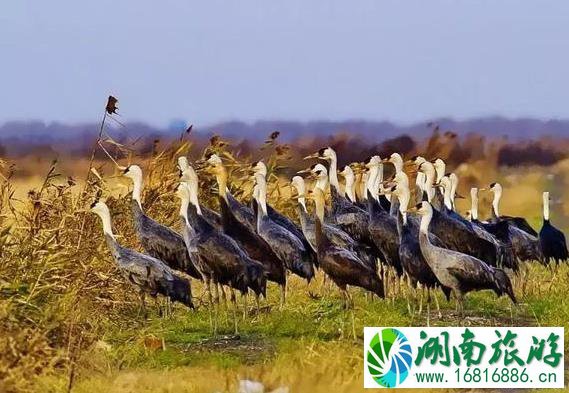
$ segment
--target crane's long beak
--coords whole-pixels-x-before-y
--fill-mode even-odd
[[[297,172],[297,174],[308,174],[312,173],[312,172],[311,168],[306,168],[308,169],[304,169]]]
[[[457,194],[456,193],[455,198],[460,199],[466,199],[465,197],[459,194]]]
[[[488,191],[488,189],[486,188],[481,188],[477,191],[482,192]]]
[[[305,160],[316,158],[317,158],[319,157],[319,153],[317,152],[314,153],[309,155],[303,158]]]

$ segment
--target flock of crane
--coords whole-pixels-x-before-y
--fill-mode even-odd
[[[168,304],[174,300],[193,308],[190,278],[204,281],[211,305],[219,304],[220,297],[226,300],[225,286],[229,288],[234,313],[237,308],[235,290],[244,295],[246,312],[248,291],[254,293],[258,308],[260,296],[266,296],[267,280],[280,286],[280,305],[285,303],[288,274],[294,274],[310,282],[318,269],[341,290],[347,309],[354,305],[347,287],[359,287],[384,299],[389,283],[397,287],[405,280],[411,289],[426,288],[430,299],[430,291],[440,289],[449,301],[452,292],[462,315],[464,295],[471,291],[490,289],[498,296],[506,295],[516,304],[516,298],[507,271],[517,275],[523,262],[558,263],[569,259],[565,238],[549,221],[549,192],[543,192],[543,226],[538,234],[523,217],[500,216],[501,185],[493,182],[487,190],[493,192],[492,218],[482,222],[478,216],[478,192],[485,189],[471,188],[471,208],[466,218],[456,212],[458,177],[453,173],[446,173],[446,164],[440,159],[431,162],[417,155],[408,161],[414,167],[416,199],[413,203],[409,176],[404,170],[404,159],[396,152],[386,159],[374,155],[364,163],[353,163],[338,173],[336,152],[329,146],[305,158],[323,160],[328,166],[318,163],[292,177],[291,185],[296,192],[299,225],[278,211],[267,202],[267,168],[262,161],[251,165],[254,188],[250,207],[238,201],[228,190],[228,173],[219,155],[210,153],[197,165],[217,180],[220,208],[217,212],[200,205],[198,175],[185,157],[179,157],[180,181],[176,193],[180,200],[182,235],[145,215],[142,203],[143,173],[138,165],[130,165],[123,174],[132,180],[132,212],[136,231],[145,254],[120,246],[113,234],[109,209],[103,201],[94,202],[90,209],[100,216],[106,241],[124,277],[140,291],[143,310],[145,294],[165,296]],[[395,167],[395,176],[384,180],[383,167],[387,163]],[[314,188],[309,192],[302,173],[314,180]],[[307,208],[307,199],[315,201],[314,215]],[[355,170],[361,172],[360,181],[356,182]],[[341,188],[338,175],[344,177],[345,183]]]

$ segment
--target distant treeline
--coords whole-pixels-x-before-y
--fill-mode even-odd
[[[272,131],[280,131],[279,141],[297,147],[293,150],[301,153],[319,146],[335,144],[336,150],[345,152],[340,156],[348,159],[365,154],[378,154],[386,155],[396,151],[406,154],[422,153],[428,156],[441,156],[458,163],[485,157],[491,149],[497,165],[514,165],[527,164],[550,165],[567,156],[569,141],[569,120],[553,120],[519,119],[513,120],[497,117],[488,117],[462,121],[443,119],[409,125],[398,125],[388,122],[361,121],[327,122],[261,121],[249,123],[235,121],[206,126],[193,125],[190,134],[186,133],[187,124],[178,121],[168,128],[156,128],[143,123],[126,123],[124,127],[112,122],[107,127],[107,131],[114,141],[130,147],[142,156],[152,151],[156,143],[177,138],[190,139],[198,145],[205,145],[213,135],[221,135],[243,154],[253,154]],[[33,121],[6,122],[0,129],[0,156],[51,155],[81,156],[92,150],[99,128],[97,123],[74,125]]]

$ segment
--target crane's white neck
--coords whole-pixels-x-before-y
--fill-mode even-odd
[[[425,168],[425,174],[424,189],[426,192],[428,197],[428,201],[431,202],[435,194],[434,184],[435,178],[435,171],[433,166],[430,162],[426,162],[422,164],[423,168]]]
[[[494,187],[494,195],[492,204],[494,213],[496,217],[500,217],[499,210],[499,206],[502,195],[502,188],[500,187]]]
[[[300,205],[301,205],[305,212],[307,212],[306,203],[306,199],[305,194],[306,190],[304,181],[302,178],[298,177],[294,183],[293,181],[293,185],[296,189],[298,196],[297,200]]]
[[[448,180],[444,182],[443,189],[444,203],[447,209],[452,210],[453,208],[453,204],[451,196],[451,188],[450,181]]]
[[[101,218],[102,224],[103,233],[107,235],[116,240],[114,233],[113,235],[112,226],[110,213],[108,209],[109,208],[105,209],[104,209],[96,211],[96,214]]]
[[[185,156],[181,156],[179,157],[178,158],[178,167],[182,172],[186,170],[189,166],[189,164],[188,160]]]
[[[218,184],[218,190],[219,196],[220,196],[226,201],[228,201],[227,192],[228,194],[227,179],[228,177],[227,172],[225,168],[222,164],[218,164],[219,166],[217,169],[216,176],[216,180]]]
[[[340,189],[337,173],[337,157],[335,153],[336,152],[332,152],[330,156],[330,163],[328,173],[329,171],[329,177],[330,185],[333,186],[340,195],[344,195]]]
[[[428,234],[428,230],[430,223],[432,219],[433,213],[432,209],[428,209],[422,217],[421,216],[420,231],[424,234]]]
[[[179,213],[180,217],[182,217],[185,223],[188,227],[191,227],[188,216],[188,208],[190,203],[189,190],[187,191],[189,192],[180,193],[178,194],[180,198],[180,209]],[[187,187],[187,184],[183,186]]]
[[[257,202],[261,208],[263,216],[267,215],[266,192],[266,181],[265,177],[259,174],[260,175],[255,175],[255,177],[257,188],[257,194],[256,196]]]
[[[369,174],[366,172],[362,173],[361,173],[360,177],[359,190],[362,200],[367,201],[368,197],[367,193],[368,185],[368,178]]]
[[[478,220],[478,189],[476,188],[471,188],[471,219],[474,220]]]
[[[347,197],[353,202],[355,202],[356,198],[354,186],[355,181],[354,174],[351,172],[347,172],[345,175],[345,189]]]
[[[379,188],[377,186],[376,188],[377,180],[378,176],[379,178],[379,170],[380,172],[379,166],[375,165],[369,168],[367,182],[367,189],[374,199],[378,199],[378,192]]]
[[[436,163],[438,164],[435,166],[436,176],[436,181],[437,183],[445,176],[446,166],[444,162],[441,161]]]
[[[451,190],[451,196],[452,208],[455,209],[455,202],[456,194],[458,186],[458,178],[456,174],[452,173],[449,175],[449,179],[451,183],[451,187],[450,192]]]
[[[132,199],[136,201],[138,204],[141,210],[142,210],[141,197],[142,192],[143,182],[142,176],[136,174],[132,177],[133,183]]]
[[[422,193],[424,190],[425,176],[423,172],[417,172],[416,177],[416,185]]]
[[[326,189],[328,182],[327,176],[319,176],[316,182],[315,188],[316,186],[324,192]]]
[[[396,174],[403,173],[403,160],[400,155],[399,156],[398,154],[393,157],[392,158],[391,162],[392,162],[395,168],[395,172]]]
[[[399,204],[399,209],[402,215],[404,223],[407,224],[407,212],[410,199],[410,191],[408,187],[409,186],[402,185],[398,185],[397,188],[398,193],[397,195],[399,200],[400,206]]]
[[[549,196],[549,192],[544,192],[543,195],[543,219],[549,221],[550,217],[550,213]]]
[[[383,194],[383,187],[384,175],[383,164],[379,164],[378,166],[377,164],[377,172],[375,176],[375,180],[373,186],[377,194],[380,190]]]
[[[198,193],[198,183],[194,180],[190,180],[185,184],[187,184],[189,192],[189,200],[196,209],[197,213],[202,216],[201,206],[200,208]],[[187,205],[186,207],[186,213],[187,211]]]

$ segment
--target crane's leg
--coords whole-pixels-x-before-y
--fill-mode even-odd
[[[406,297],[407,308],[408,310],[409,315],[412,315],[412,311],[411,309],[410,298],[412,289],[412,285],[410,276],[408,275],[406,275],[408,287],[408,294]]]
[[[351,309],[350,310],[351,319],[352,327],[352,331],[353,339],[356,340],[357,338],[355,326],[355,319],[354,312],[353,308]]]
[[[384,291],[385,295],[388,300],[389,298],[388,284],[389,280],[389,271],[386,265],[383,268],[383,273]]]
[[[248,313],[248,292],[246,292],[246,293],[242,295],[243,301],[243,321],[245,321],[247,317]]]
[[[431,299],[430,294],[430,290],[427,286],[427,327],[430,327],[430,305]]]
[[[217,336],[218,325],[219,321],[219,311],[220,307],[219,296],[219,288],[217,282],[213,281],[213,288],[215,293],[214,296],[214,301],[212,305],[213,307],[214,312],[213,325],[213,337]]]
[[[459,315],[462,322],[463,321],[464,311],[464,297],[463,293],[459,292],[457,292],[456,294],[457,302],[457,306],[459,311]]]
[[[237,303],[235,291],[232,287],[230,290],[230,296],[233,307],[232,306],[233,310],[234,330],[234,334],[237,335],[238,333],[237,311]]]
[[[430,302],[427,302],[427,327],[430,327]]]
[[[220,292],[221,292],[221,297],[223,301],[223,303],[226,309],[227,309],[228,306],[227,302],[227,298],[225,290],[222,284],[218,284]]]
[[[212,308],[215,307],[213,300],[211,285],[211,280],[205,276],[204,275],[203,280],[205,284],[206,290],[208,294],[208,312],[210,325],[210,329],[213,333],[214,329],[213,319],[212,312]]]
[[[213,299],[211,285],[211,281],[209,278],[205,277],[203,277],[203,282],[204,280],[205,287],[208,297],[209,308],[210,307],[212,307],[213,303]]]
[[[424,288],[423,284],[418,283],[418,288],[420,292],[419,297],[419,309],[418,314],[420,315],[422,314],[423,304],[424,292]]]
[[[439,302],[438,299],[437,293],[434,293],[434,297],[437,310],[439,319],[443,318],[442,317],[442,315]]]

